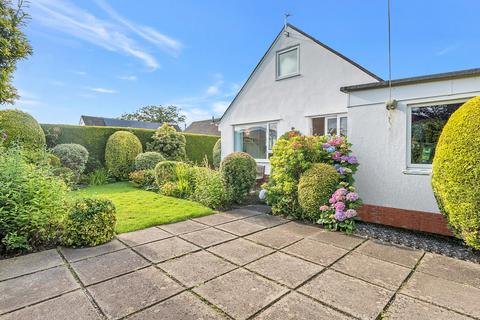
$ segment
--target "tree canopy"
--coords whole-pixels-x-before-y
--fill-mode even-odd
[[[171,105],[167,106],[157,105],[150,105],[141,108],[136,111],[132,113],[125,113],[120,116],[120,119],[127,120],[132,120],[154,122],[174,124],[184,123],[186,119],[185,115],[180,113],[181,109],[179,107]]]

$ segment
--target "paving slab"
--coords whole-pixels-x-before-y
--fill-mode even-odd
[[[473,286],[480,289],[480,264],[460,260],[431,253],[426,253],[416,270],[449,280]]]
[[[255,318],[259,320],[276,320],[280,319],[287,320],[309,320],[318,319],[339,320],[354,319],[326,306],[323,305],[305,296],[295,292],[292,292],[268,308]]]
[[[151,242],[167,238],[172,236],[171,234],[165,231],[155,227],[145,229],[121,234],[116,237],[125,243],[130,246],[135,246],[150,242]]]
[[[304,237],[288,232],[278,230],[274,230],[277,228],[271,228],[273,229],[268,229],[258,232],[247,237],[246,238],[253,241],[276,249],[280,249],[302,239]]]
[[[299,259],[277,251],[276,253],[272,254],[251,263],[246,266],[247,269],[254,271],[268,278],[279,282],[291,288],[294,288],[298,286],[321,271],[323,267],[316,264]]]
[[[273,252],[274,250],[270,248],[248,241],[242,238],[240,238],[209,248],[208,250],[230,261],[239,265],[243,265],[258,259],[264,256]]]
[[[92,257],[120,250],[127,247],[122,243],[116,239],[113,240],[104,244],[92,247],[78,248],[74,248],[60,247],[60,251],[69,262],[73,262]]]
[[[0,314],[33,304],[75,289],[80,287],[66,266],[60,266],[1,282],[0,283]]]
[[[199,251],[159,264],[159,267],[188,287],[192,287],[229,271],[236,267],[232,264],[205,251]]]
[[[0,281],[3,280],[38,271],[43,270],[63,264],[63,260],[55,249],[51,249],[53,250],[48,250],[8,259],[0,260]]]
[[[349,275],[378,285],[391,290],[397,290],[410,273],[411,269],[364,255],[355,253],[351,253],[335,263],[332,267],[335,270],[340,271]]]
[[[350,250],[354,248],[366,240],[359,237],[344,234],[340,232],[336,232],[332,231],[322,230],[322,231],[314,234],[308,238],[332,245],[340,247],[345,249]]]
[[[448,280],[433,276],[420,272],[415,272],[400,292],[406,295],[439,305],[474,317],[479,317],[480,313],[480,289]]]
[[[281,217],[268,214],[263,214],[255,216],[244,219],[244,221],[257,224],[268,228],[274,227],[279,225],[284,224],[290,221]]]
[[[398,264],[406,267],[413,268],[421,257],[423,253],[423,251],[391,244],[384,243],[376,240],[368,240],[356,249],[355,250],[356,252],[386,261]]]
[[[127,318],[130,320],[155,320],[159,319],[164,320],[208,320],[227,319],[225,317],[202,301],[190,292],[184,292],[155,305]]]
[[[265,214],[269,214],[272,212],[271,207],[267,205],[257,204],[251,204],[253,205],[248,205],[243,207],[244,209],[248,209],[248,210],[260,212]]]
[[[1,320],[56,320],[54,319],[63,320],[100,320],[102,317],[95,308],[82,290],[78,290],[73,292],[65,294],[53,299],[28,307],[19,310],[0,317]]]
[[[208,247],[224,242],[234,239],[236,236],[226,232],[213,228],[209,228],[189,233],[180,235],[180,237],[201,247],[204,248]]]
[[[327,266],[337,260],[348,252],[347,250],[341,248],[326,244],[316,241],[308,239],[304,239],[281,250],[282,251],[322,265]]]
[[[213,280],[208,282],[203,285],[193,289],[197,293],[222,310],[232,317],[239,320],[246,319],[279,298],[289,290],[285,288],[244,269],[237,269]]]
[[[239,220],[235,221],[224,224],[217,226],[217,228],[221,229],[239,236],[244,236],[261,230],[265,229],[265,227],[260,225],[247,222],[243,220]]]
[[[191,219],[194,221],[211,226],[213,226],[240,219],[243,217],[238,217],[225,213],[217,213],[219,214],[214,214],[198,218]]]
[[[76,262],[71,264],[72,267],[84,285],[90,285],[113,277],[118,276],[137,269],[147,266],[149,263],[143,258],[129,249],[126,249],[118,251],[82,260]]]
[[[150,306],[157,302],[167,298],[183,290],[183,287],[178,284],[167,276],[160,270],[152,266],[147,268],[106,281],[92,286],[87,289],[105,314],[111,319],[117,319],[128,315],[143,308]]]
[[[392,297],[394,292],[346,275],[341,274],[332,270],[327,270],[311,281],[299,289],[299,291],[358,318],[363,319],[375,319],[382,311]]]
[[[321,229],[317,226],[309,224],[306,224],[298,222],[288,222],[290,223],[283,224],[272,229],[284,232],[289,232],[302,237],[306,237],[314,235],[324,230]]]
[[[194,245],[188,242],[177,237],[170,238],[149,243],[135,247],[135,251],[136,251],[144,257],[154,263],[157,263],[165,261],[200,249],[200,247]]]
[[[384,317],[389,320],[428,320],[432,319],[439,320],[469,320],[471,318],[446,309],[405,296],[400,294],[396,296],[392,304],[387,311]]]
[[[251,210],[250,210],[243,208],[238,208],[240,209],[236,209],[230,210],[225,212],[226,214],[231,215],[238,218],[245,218],[254,216],[262,214],[262,212]]]
[[[176,235],[196,231],[209,227],[205,225],[194,221],[192,220],[187,220],[185,221],[157,226],[160,228],[172,234]]]

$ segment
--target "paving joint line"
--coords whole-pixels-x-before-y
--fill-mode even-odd
[[[38,270],[26,273],[1,280],[0,279],[0,283],[16,279],[20,278],[24,276],[32,275],[36,273],[45,271],[53,269],[58,267],[61,266],[65,265],[64,263],[43,269]]]

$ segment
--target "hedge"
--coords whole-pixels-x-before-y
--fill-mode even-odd
[[[119,127],[88,126],[68,125],[46,124],[40,124],[45,133],[47,142],[47,146],[51,148],[58,144],[67,143],[75,143],[83,145],[89,152],[90,156],[100,161],[104,165],[106,142],[110,135],[117,131],[127,131],[131,132],[137,136],[141,142],[145,150],[147,142],[152,142],[152,136],[156,130]],[[186,139],[186,151],[188,160],[201,165],[206,154],[208,158],[209,163],[213,163],[212,154],[212,149],[219,137],[217,136],[199,134],[183,133]]]

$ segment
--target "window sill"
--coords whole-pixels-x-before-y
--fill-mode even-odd
[[[300,73],[296,73],[294,74],[288,75],[281,77],[276,77],[276,81],[279,81],[295,77],[300,76]]]
[[[403,174],[410,175],[424,175],[428,176],[431,175],[432,171],[431,168],[407,168],[407,169],[402,170]]]

